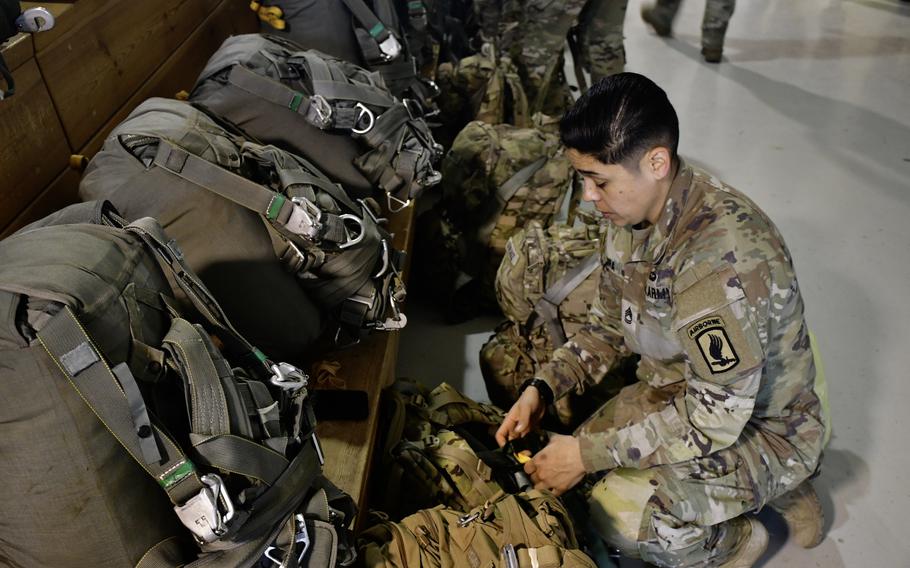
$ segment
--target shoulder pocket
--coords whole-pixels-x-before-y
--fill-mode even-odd
[[[704,277],[685,289],[676,296],[676,319],[675,328],[695,374],[714,383],[725,383],[761,366],[764,355],[750,307],[737,274],[732,266],[726,265]]]

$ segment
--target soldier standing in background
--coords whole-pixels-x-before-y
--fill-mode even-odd
[[[729,21],[735,9],[735,0],[707,0],[702,25],[702,54],[706,62],[717,63],[721,61],[725,36]],[[681,0],[658,0],[655,5],[642,7],[641,16],[644,21],[649,24],[658,36],[667,37],[672,34],[672,24],[681,4]]]
[[[578,40],[582,66],[595,80],[624,70],[625,58],[623,39],[623,24],[628,0],[479,0],[474,4],[484,38],[495,41],[499,50],[510,55],[519,69],[532,112],[543,112],[548,115],[559,116],[571,105],[572,98],[569,93],[563,68],[564,64],[563,54],[568,34],[573,31]]]
[[[527,381],[496,435],[500,445],[535,429],[548,404],[602,380],[625,356],[638,353],[637,383],[625,387],[571,436],[551,435],[549,444],[524,467],[537,487],[563,493],[589,476],[592,526],[603,539],[626,554],[659,566],[751,567],[767,548],[768,534],[756,516],[743,516],[768,504],[782,513],[796,542],[809,548],[822,538],[822,509],[808,478],[816,472],[830,428],[823,374],[817,373],[804,307],[789,251],[776,227],[752,201],[707,173],[689,165],[677,155],[679,132],[677,115],[662,89],[640,74],[621,73],[595,84],[563,117],[559,129],[572,165],[584,178],[584,195],[606,219],[607,231],[600,243],[602,273],[589,321]]]

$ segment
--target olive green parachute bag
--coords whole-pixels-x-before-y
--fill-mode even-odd
[[[443,152],[435,142],[418,103],[411,99],[399,99],[391,94],[377,73],[314,50],[306,50],[286,39],[270,35],[247,34],[229,37],[210,58],[190,95],[191,101],[234,123],[253,139],[288,150],[316,164],[332,180],[343,184],[351,195],[366,197],[381,189],[391,211],[401,209],[426,189],[439,182],[441,175],[434,169]]]
[[[353,561],[345,536],[354,512],[352,501],[321,476],[322,460],[304,374],[290,364],[274,363],[236,331],[206,288],[183,261],[178,245],[149,217],[128,225],[104,202],[73,206],[0,241],[0,379],[4,394],[0,402],[0,497],[3,507],[0,559],[12,567],[251,567],[265,556],[288,560],[290,566],[330,567]],[[176,299],[177,288],[195,309],[183,309]]]
[[[495,281],[495,290],[498,303],[507,319],[498,326],[495,333],[483,346],[480,353],[481,368],[489,397],[495,404],[508,408],[516,401],[519,389],[526,380],[534,376],[537,369],[549,360],[554,349],[562,345],[587,323],[590,307],[596,294],[600,275],[598,244],[603,234],[603,227],[591,214],[578,212],[581,223],[571,225],[559,223],[546,227],[534,220],[510,238]],[[581,402],[576,395],[572,394],[556,402],[554,409],[561,423],[568,425],[579,416],[573,411]]]
[[[417,512],[398,523],[383,520],[366,530],[357,541],[363,566],[370,568],[467,568],[490,567],[515,568],[595,568],[595,563],[580,550],[569,513],[556,497],[546,492],[534,490],[516,495],[499,492],[484,503],[467,511],[438,507]]]
[[[325,318],[332,322],[329,332],[340,345],[356,341],[364,330],[400,329],[406,321],[397,308],[406,294],[399,270],[405,257],[391,245],[391,236],[383,227],[374,201],[351,199],[340,186],[331,182],[317,165],[284,150],[251,142],[188,103],[155,97],[142,103],[108,136],[101,151],[90,161],[78,191],[83,200],[108,199],[130,220],[152,215],[180,242],[189,265],[200,275],[241,331],[257,344],[283,358],[299,362],[322,332]]]

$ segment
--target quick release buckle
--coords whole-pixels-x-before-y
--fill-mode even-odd
[[[299,391],[307,386],[309,378],[305,373],[295,366],[285,362],[281,362],[277,364],[272,364],[270,368],[274,375],[270,379],[270,383],[282,389],[292,391]]]
[[[207,474],[200,478],[204,486],[197,495],[191,498],[183,505],[173,507],[181,522],[193,533],[195,539],[201,544],[214,542],[227,533],[230,521],[235,517],[235,509],[233,503],[224,486],[222,479],[216,474]]]
[[[294,197],[290,200],[296,206],[284,227],[295,234],[303,235],[313,240],[317,240],[322,230],[322,212],[316,205],[306,198],[300,197]]]
[[[391,61],[398,57],[401,52],[402,48],[401,44],[393,34],[389,33],[388,37],[383,41],[379,43],[379,51],[380,49],[382,59],[386,62]]]

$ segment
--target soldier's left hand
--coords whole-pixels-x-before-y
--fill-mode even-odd
[[[549,444],[534,456],[532,460],[525,464],[524,469],[529,475],[536,489],[550,490],[557,495],[561,494],[570,489],[580,482],[586,473],[582,458],[578,439],[572,436],[559,435],[551,434]]]

